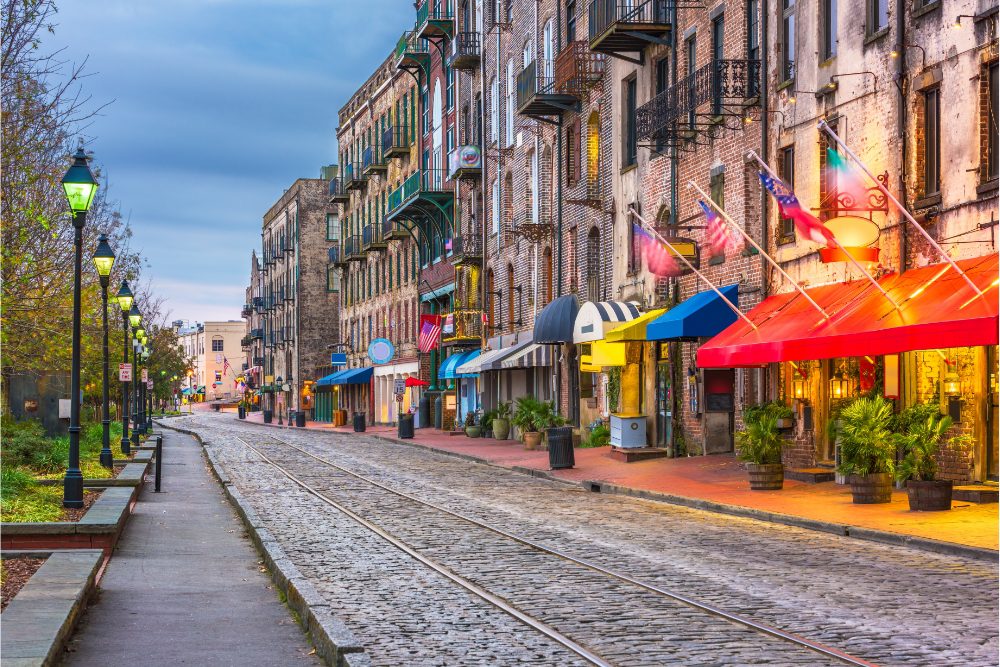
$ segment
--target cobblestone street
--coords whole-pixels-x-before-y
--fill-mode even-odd
[[[645,584],[799,636],[879,665],[995,665],[998,645],[996,565],[617,496],[609,496],[362,435],[267,429],[238,422],[233,414],[201,414],[167,420],[164,425],[196,431],[290,559],[365,646],[373,664],[585,664],[582,659],[551,638],[464,589],[296,484],[274,466],[278,465],[332,501],[340,503],[414,549],[614,665],[798,665],[839,664],[838,660],[534,548],[525,542],[535,543]],[[370,482],[492,526],[490,530],[379,488]],[[328,464],[368,478],[363,480]]]

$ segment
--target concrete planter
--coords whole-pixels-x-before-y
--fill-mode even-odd
[[[499,440],[506,440],[509,436],[511,427],[509,419],[494,418],[492,422],[492,429],[495,438]]]

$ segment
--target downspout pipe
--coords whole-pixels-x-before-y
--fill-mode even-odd
[[[761,142],[760,149],[762,158],[766,163],[769,158],[769,81],[769,0],[761,0],[759,25],[761,26],[760,71],[758,84],[761,108]],[[764,188],[759,188],[761,207],[761,247],[768,251],[769,196]],[[768,277],[770,268],[762,253],[760,258],[761,266],[761,283],[762,297],[766,298],[770,291]],[[760,385],[756,387],[758,397],[767,394],[767,369],[765,368],[756,376]]]
[[[906,60],[907,49],[903,46],[907,41],[905,35],[905,13],[906,5],[905,0],[896,0],[896,41],[898,45],[896,63],[897,113],[897,130],[900,143],[899,188],[899,199],[904,208],[908,207],[906,183],[907,164],[906,100],[907,86],[906,73],[907,69]],[[901,224],[899,238],[899,270],[900,274],[906,270],[907,262],[907,233],[908,229],[905,224]]]

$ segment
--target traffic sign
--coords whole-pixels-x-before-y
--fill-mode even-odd
[[[401,378],[396,378],[394,381],[394,393],[401,394],[405,393],[405,379]]]
[[[119,380],[122,382],[132,382],[132,367],[130,363],[119,363]]]
[[[143,382],[147,382],[148,380],[148,369],[144,368],[143,368],[141,372],[141,378]]]

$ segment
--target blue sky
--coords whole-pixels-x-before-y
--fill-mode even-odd
[[[89,58],[84,86],[95,105],[111,102],[84,133],[105,176],[101,179],[132,225],[135,246],[149,261],[154,290],[166,297],[171,319],[206,320],[238,318],[249,273],[249,251],[259,247],[262,215],[297,177],[318,177],[321,165],[336,162],[337,110],[382,61],[415,18],[411,0],[104,0],[60,0],[55,35],[48,38],[48,47],[66,47],[65,56],[74,63]]]

